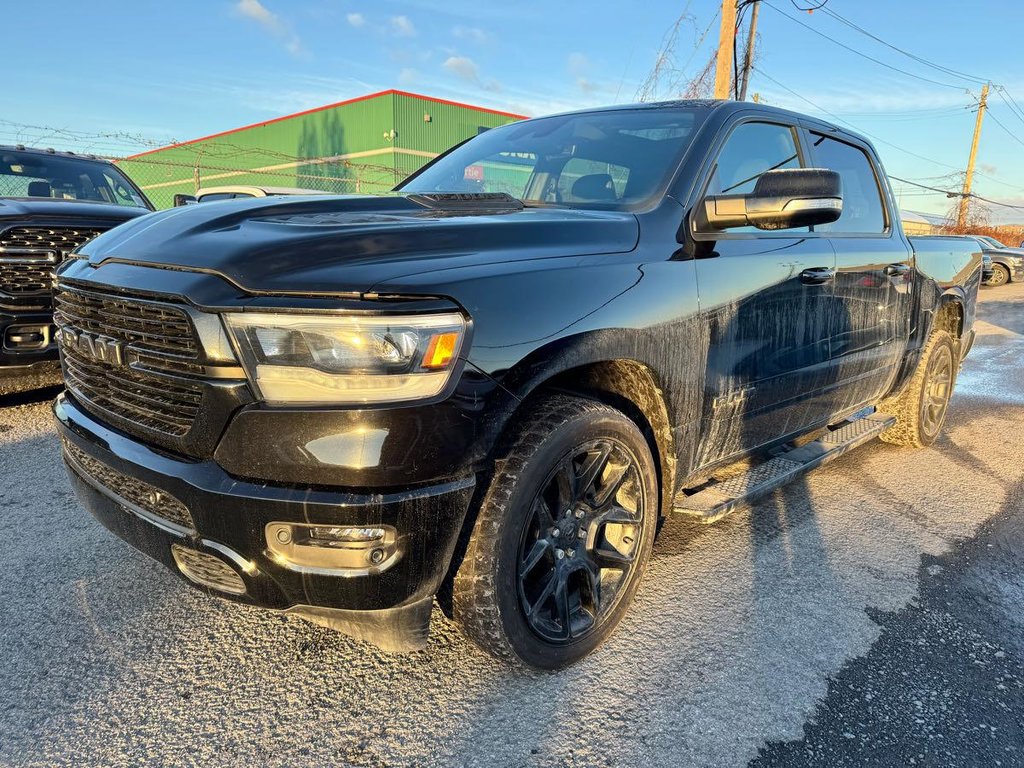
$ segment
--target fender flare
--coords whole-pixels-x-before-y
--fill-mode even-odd
[[[613,406],[630,405],[636,413],[627,413],[631,418],[642,417],[646,424],[638,423],[642,430],[648,429],[663,488],[663,505],[675,485],[679,445],[674,430],[678,421],[678,414],[673,415],[672,398],[659,378],[656,365],[643,352],[644,345],[638,335],[622,329],[592,331],[555,340],[534,350],[509,370],[501,380],[501,385],[516,398],[515,407],[506,415],[502,429],[503,433],[513,423],[522,403],[551,383],[556,389],[588,395],[609,395],[608,403]],[[562,376],[578,369],[580,377],[567,380]]]
[[[958,324],[956,330],[958,338],[962,338],[967,315],[968,304],[966,291],[961,286],[952,286],[944,291],[938,298],[929,325],[928,334],[930,334],[938,314],[951,304],[957,308]]]

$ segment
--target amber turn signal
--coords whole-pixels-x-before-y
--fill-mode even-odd
[[[434,370],[446,368],[451,361],[457,349],[460,334],[451,332],[432,335],[421,365],[422,368]]]

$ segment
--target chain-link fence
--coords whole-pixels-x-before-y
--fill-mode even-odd
[[[171,207],[175,194],[194,194],[200,189],[227,186],[252,186],[317,190],[332,194],[370,194],[387,192],[419,165],[410,168],[408,163],[387,163],[394,157],[372,157],[362,161],[338,157],[296,158],[283,159],[278,162],[265,163],[263,158],[241,155],[230,158],[204,155],[198,151],[193,158],[170,158],[161,153],[146,154],[114,160],[116,164],[143,190],[157,208]]]
[[[240,147],[220,141],[195,145],[179,145],[125,157],[108,156],[146,195],[158,209],[171,207],[176,194],[194,195],[200,189],[228,186],[252,186],[321,191],[330,194],[370,194],[387,192],[434,155],[391,147],[362,152],[316,157],[298,157],[259,147]],[[123,202],[131,204],[130,191],[101,170],[83,173],[78,158],[59,153],[45,160],[37,172],[23,168],[11,173],[0,173],[0,197],[48,197],[116,202],[119,195],[126,198]]]

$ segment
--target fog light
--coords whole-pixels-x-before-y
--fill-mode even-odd
[[[309,529],[309,543],[313,545],[328,546],[341,546],[354,543],[376,542],[384,539],[386,535],[386,530],[378,527],[361,528],[351,527],[330,527],[314,526]]]
[[[394,527],[385,525],[371,526],[340,526],[294,523],[273,522],[266,525],[265,536],[270,556],[281,565],[293,570],[344,576],[356,576],[378,573],[390,567],[402,556],[402,543]]]

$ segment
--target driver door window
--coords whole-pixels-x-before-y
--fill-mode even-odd
[[[804,167],[801,162],[794,128],[774,123],[748,122],[736,127],[726,141],[719,154],[706,191],[707,195],[749,194],[753,192],[760,175],[772,170]],[[754,227],[735,227],[726,231],[741,233],[762,231]],[[808,227],[800,227],[783,231],[808,231]]]

